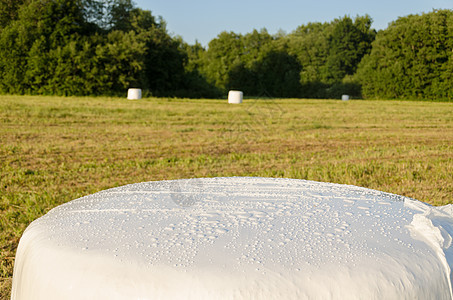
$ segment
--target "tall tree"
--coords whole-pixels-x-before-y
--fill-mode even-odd
[[[203,58],[203,63],[200,71],[205,75],[209,82],[222,89],[225,89],[228,79],[228,71],[241,63],[240,55],[243,51],[243,45],[242,36],[233,32],[222,32],[214,39],[209,42],[208,49]]]
[[[250,75],[250,70],[261,60],[272,50],[273,38],[265,29],[259,31],[255,30],[250,33],[245,35],[237,34],[233,32],[222,32],[215,39],[211,40],[205,53],[200,61],[200,71],[209,81],[220,89],[225,89],[240,85],[241,89],[252,90],[256,89],[256,82],[249,77],[243,75],[246,73]],[[239,84],[241,80],[243,84]],[[255,87],[252,87],[253,83]]]
[[[353,20],[347,16],[333,21],[329,23],[309,23],[298,28],[292,33],[285,37],[286,42],[290,54],[297,56],[301,66],[300,79],[302,86],[301,96],[306,97],[324,98],[337,97],[343,93],[347,93],[356,95],[360,93],[355,84],[343,82],[349,77],[354,74],[358,64],[364,55],[369,52],[376,33],[371,27],[372,19],[367,15],[362,17],[358,16]]]
[[[356,78],[362,83],[364,96],[369,98],[432,99],[436,98],[453,99],[452,71],[451,64],[453,60],[452,44],[453,32],[453,10],[436,10],[432,12],[420,15],[413,15],[402,17],[391,23],[387,29],[379,32],[373,45],[371,53],[364,58],[359,67]]]
[[[180,88],[183,80],[185,56],[180,45],[180,41],[169,36],[163,20],[154,18],[151,13],[134,7],[131,1],[125,0],[100,1],[92,0],[54,0],[50,1],[30,0],[27,4],[20,7],[16,19],[12,20],[0,33],[0,92],[6,93],[71,94],[102,94],[123,93],[128,87],[137,86],[148,89],[157,94],[168,94]]]
[[[358,17],[353,21],[350,17],[346,16],[334,22],[333,30],[328,40],[329,50],[329,54],[327,58],[327,70],[325,79],[327,83],[336,83],[341,82],[346,75],[353,75],[355,72],[359,63],[364,55],[369,53],[371,49],[371,43],[375,38],[376,32],[371,29],[372,20],[368,15],[362,17]]]

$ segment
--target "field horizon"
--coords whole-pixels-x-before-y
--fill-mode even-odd
[[[146,98],[139,100],[109,97],[0,96],[0,209],[0,232],[1,257],[0,298],[9,298],[15,251],[21,235],[30,223],[58,205],[101,190],[136,182],[186,178],[244,176],[280,177],[338,183],[359,186],[410,197],[433,205],[453,204],[453,102],[443,102],[371,100],[247,99],[240,105],[228,104],[226,100],[162,98]]]

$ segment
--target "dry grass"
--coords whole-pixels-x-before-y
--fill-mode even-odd
[[[453,103],[399,102],[391,101],[263,100],[247,100],[241,105],[228,105],[226,101],[214,100],[152,99],[135,101],[113,98],[72,98],[0,96],[0,232],[1,265],[0,298],[9,298],[14,255],[19,238],[28,224],[55,206],[87,194],[115,186],[143,181],[195,177],[241,176],[289,177],[357,185],[407,196],[436,205],[442,205],[453,202]]]

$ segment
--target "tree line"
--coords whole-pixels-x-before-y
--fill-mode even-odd
[[[390,24],[387,29],[378,32],[372,28],[371,16],[342,17],[329,22],[302,25],[289,34],[281,33],[271,35],[264,29],[242,34],[222,32],[205,47],[198,43],[191,45],[168,33],[163,19],[135,6],[131,0],[0,0],[0,93],[7,94],[91,95],[123,95],[129,87],[141,87],[146,93],[157,96],[199,97],[220,98],[230,89],[241,89],[247,96],[270,97],[339,98],[343,93],[355,97],[401,99],[453,99],[453,12],[449,10],[436,10],[426,14],[402,17]]]

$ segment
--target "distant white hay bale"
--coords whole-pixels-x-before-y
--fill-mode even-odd
[[[228,103],[233,104],[238,104],[242,103],[243,97],[243,93],[242,91],[230,90],[228,96]]]
[[[137,100],[142,98],[142,93],[141,89],[137,88],[132,88],[128,89],[128,94],[127,99],[132,100]]]
[[[350,96],[348,95],[342,95],[342,101],[346,101],[350,100]]]

